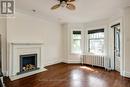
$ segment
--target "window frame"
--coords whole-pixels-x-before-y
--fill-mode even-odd
[[[104,55],[105,54],[105,28],[101,28],[95,29],[94,28],[92,29],[87,30],[86,35],[87,33],[87,39],[86,37],[87,41],[86,40],[87,44],[87,46],[86,44],[87,50],[87,54],[102,55]],[[90,52],[90,40],[94,40],[96,40],[97,39],[104,39],[104,47],[103,51],[104,51],[102,54],[98,54]],[[99,30],[100,29],[104,29],[103,34],[104,32],[104,38],[92,38],[90,39],[90,37],[88,31],[95,30]],[[99,33],[101,32],[96,32]]]
[[[71,50],[70,48],[71,52],[69,53],[74,54],[80,54],[78,55],[82,54],[83,50],[82,51],[83,43],[83,30],[81,29],[71,29]],[[81,52],[77,53],[79,52],[74,52],[73,49],[73,31],[81,31],[81,40],[80,44],[81,48]]]

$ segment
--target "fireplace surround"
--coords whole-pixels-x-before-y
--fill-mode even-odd
[[[8,71],[9,69],[8,74],[9,78],[13,81],[14,80],[22,78],[28,76],[41,72],[47,70],[44,68],[45,54],[45,49],[43,44],[41,43],[10,43],[9,48],[10,49],[9,51],[9,55],[8,59],[9,57],[8,61],[9,59]],[[26,66],[27,70],[24,71],[23,68],[24,66],[24,70]],[[32,69],[28,68],[30,67],[34,67]]]

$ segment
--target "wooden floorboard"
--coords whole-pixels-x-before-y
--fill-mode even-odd
[[[130,87],[130,79],[120,76],[118,72],[114,71],[110,71],[110,72],[104,70],[104,69],[96,67],[87,66],[83,66],[76,64],[78,65],[72,64],[67,64],[61,63],[63,64],[58,64],[46,67],[49,70],[34,75],[17,80],[13,81],[10,81],[9,78],[6,77],[4,80],[6,87]]]

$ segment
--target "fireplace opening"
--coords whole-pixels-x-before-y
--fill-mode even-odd
[[[24,55],[20,55],[20,72],[27,72],[32,70],[36,70],[37,68],[37,54],[28,54]]]

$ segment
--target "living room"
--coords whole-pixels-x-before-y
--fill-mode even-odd
[[[3,74],[1,77],[1,81],[4,87],[10,87],[93,87],[97,86],[102,87],[130,87],[130,57],[129,53],[130,49],[130,37],[129,33],[130,23],[130,0],[91,0],[93,1],[85,0],[38,0],[40,1],[32,0],[9,0],[14,2],[13,9],[13,14],[8,14],[7,12],[2,14],[2,6],[0,17],[0,28],[1,62],[1,70]],[[7,0],[2,0],[1,3],[11,3]]]

